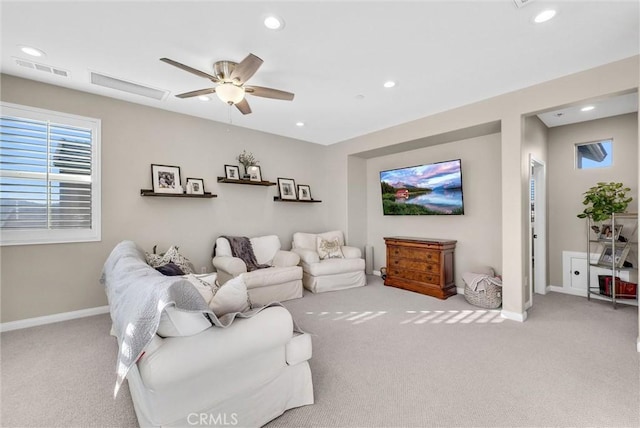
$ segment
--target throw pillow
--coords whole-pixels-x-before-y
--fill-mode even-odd
[[[160,322],[156,333],[161,337],[174,337],[189,336],[197,334],[207,329],[212,325],[206,314],[199,312],[195,313],[182,311],[177,309],[173,306],[167,306],[161,315]]]
[[[154,268],[166,276],[175,276],[184,275],[184,273],[180,268],[180,267],[175,264],[171,262],[167,263],[167,264]]]
[[[155,254],[155,246],[153,254],[145,253],[145,257],[148,264],[154,268],[171,263],[177,265],[184,274],[194,273],[194,269],[192,263],[185,257],[178,252],[178,247],[172,245],[165,253]]]
[[[233,278],[218,288],[210,302],[209,306],[217,317],[221,317],[227,313],[243,312],[251,308],[251,304],[249,298],[246,285],[241,274],[237,277]]]
[[[327,240],[317,237],[316,248],[317,251],[321,260],[336,258],[344,258],[341,248],[339,240],[337,237],[329,240]]]
[[[210,282],[205,280],[204,279],[193,274],[189,274],[184,276],[198,291],[202,296],[208,305],[209,305],[214,296],[218,292],[219,286],[215,282],[215,274],[213,277],[213,281]]]

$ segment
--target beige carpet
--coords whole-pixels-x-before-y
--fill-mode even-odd
[[[268,427],[383,427],[400,426],[421,427],[522,426],[559,427],[578,426],[640,427],[640,359],[635,347],[638,323],[637,308],[624,306],[615,311],[609,304],[555,293],[537,297],[527,322],[519,323],[501,319],[497,311],[485,311],[467,304],[461,295],[444,301],[381,285],[380,278],[370,277],[368,287],[316,295],[308,294],[302,299],[285,302],[303,329],[313,333],[314,354],[311,363],[316,404],[291,410],[270,423]],[[115,340],[108,336],[110,318],[105,315],[1,334],[2,427],[43,426],[137,426],[127,387],[123,389],[116,402],[112,398],[116,348]]]

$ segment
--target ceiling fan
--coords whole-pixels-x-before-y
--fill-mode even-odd
[[[179,98],[187,98],[215,93],[223,101],[230,105],[235,105],[238,110],[245,115],[251,113],[251,108],[245,98],[245,94],[268,98],[291,101],[294,97],[293,93],[260,86],[249,86],[245,84],[256,72],[264,61],[253,54],[249,55],[239,63],[225,60],[213,63],[214,74],[212,75],[167,58],[163,58],[159,60],[196,75],[210,80],[218,85],[214,87],[192,91],[176,95]]]

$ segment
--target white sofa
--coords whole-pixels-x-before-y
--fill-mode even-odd
[[[213,326],[203,313],[208,309],[204,300],[199,305],[206,310],[187,312],[181,309],[188,294],[200,296],[191,283],[183,277],[165,277],[145,263],[144,253],[128,240],[118,245],[123,255],[119,257],[110,256],[103,272],[103,279],[109,299],[115,334],[119,338],[120,354],[139,355],[133,344],[142,343],[144,352],[130,368],[126,377],[139,423],[142,427],[228,426],[259,427],[291,408],[311,404],[314,400],[311,374],[308,362],[312,353],[311,337],[307,334],[294,332],[293,320],[287,309],[281,306],[269,306],[249,318],[238,317],[225,328]],[[160,325],[153,331],[161,332],[165,338],[153,333],[150,343],[143,337],[127,340],[135,336],[140,317],[147,319],[157,317],[153,308],[159,309],[169,302],[159,316]],[[140,296],[142,282],[148,287],[170,285],[171,299],[161,306],[155,301],[145,305]],[[125,319],[119,308],[131,304],[141,309]],[[123,361],[119,360],[118,372],[122,369]]]
[[[302,297],[303,293],[302,282],[302,269],[299,265],[299,256],[293,252],[281,250],[281,244],[278,236],[273,235],[250,238],[257,263],[270,265],[272,267],[247,272],[247,266],[241,258],[233,257],[229,241],[222,236],[217,239],[215,245],[215,255],[212,261],[218,273],[218,282],[223,284],[230,279],[242,274],[248,290],[252,305],[264,305],[275,301],[279,302]]]
[[[303,271],[303,286],[314,293],[347,289],[366,285],[365,264],[361,250],[356,247],[346,246],[343,233],[339,230],[322,233],[306,233],[298,232],[293,234],[292,251],[300,256],[300,261]],[[318,240],[325,240],[330,241],[337,240],[342,257],[322,259],[318,251]]]

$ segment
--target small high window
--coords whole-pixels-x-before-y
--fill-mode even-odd
[[[586,169],[608,167],[612,165],[612,139],[600,141],[576,144],[576,168],[581,169]]]

